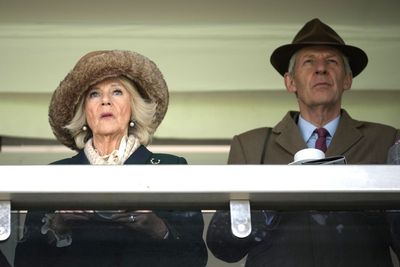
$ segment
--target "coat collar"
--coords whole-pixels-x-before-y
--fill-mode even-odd
[[[75,155],[68,160],[67,161],[65,164],[78,164],[89,165],[90,163],[84,152],[83,148],[82,150],[79,151],[78,154]]]
[[[137,149],[125,162],[124,164],[146,164],[150,162],[150,159],[153,155],[153,153],[148,150],[145,146],[141,145]],[[71,158],[71,163],[68,164],[90,164],[83,150],[80,150],[78,154]]]
[[[362,138],[362,134],[359,129],[363,124],[363,122],[352,119],[345,109],[341,109],[341,115],[338,127],[330,145],[326,153],[326,156],[332,156],[345,154],[344,153]],[[298,151],[302,149],[307,148],[306,144],[302,138],[300,131],[297,125],[297,121],[299,116],[299,112],[293,111],[289,111],[281,122],[280,122],[273,128],[273,132],[277,135],[276,142],[287,151],[293,155]]]
[[[332,139],[331,143],[326,153],[326,156],[331,156],[342,155],[346,152],[360,140],[363,136],[363,135],[359,128],[365,123],[352,119],[348,113],[343,109],[341,111],[341,116],[338,127],[335,134]]]
[[[277,136],[275,140],[279,145],[293,155],[298,151],[307,147],[302,137],[299,129],[297,125],[298,115],[299,117],[299,112],[289,111],[285,116],[272,130]]]
[[[150,159],[153,155],[153,153],[148,150],[145,146],[141,145],[142,146],[139,146],[137,150],[126,160],[124,164],[145,164],[149,163]]]

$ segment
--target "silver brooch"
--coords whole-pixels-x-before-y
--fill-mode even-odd
[[[150,162],[152,163],[150,164],[156,165],[160,164],[160,159],[151,158]]]

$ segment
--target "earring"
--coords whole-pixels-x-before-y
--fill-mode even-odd
[[[88,129],[86,125],[85,124],[82,128],[82,131],[87,131],[87,129]]]
[[[136,124],[132,121],[130,121],[129,125],[132,129],[135,125]]]

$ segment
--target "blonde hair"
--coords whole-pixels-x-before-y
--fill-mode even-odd
[[[153,122],[156,111],[157,104],[149,100],[144,99],[139,93],[132,81],[122,76],[117,78],[116,78],[128,91],[131,97],[131,120],[135,123],[134,127],[128,127],[128,134],[137,137],[142,145],[148,145],[151,141],[157,126]],[[92,133],[90,129],[87,125],[84,109],[86,94],[84,94],[78,103],[75,114],[70,123],[64,127],[69,130],[74,139],[77,148],[83,149],[87,140],[92,137]],[[86,131],[82,130],[84,126],[88,127]]]

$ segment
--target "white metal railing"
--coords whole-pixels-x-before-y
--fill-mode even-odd
[[[216,165],[212,166],[190,165],[160,165],[90,166],[53,165],[37,166],[0,166],[0,211],[0,238],[4,238],[9,232],[9,209],[28,209],[34,207],[69,208],[120,208],[125,207],[142,209],[155,208],[231,209],[238,217],[236,228],[238,236],[242,230],[248,232],[251,227],[250,221],[245,218],[249,215],[249,203],[252,208],[275,209],[347,209],[373,208],[398,209],[400,205],[400,165],[346,165],[302,166],[270,165]],[[2,229],[5,234],[1,235]]]

